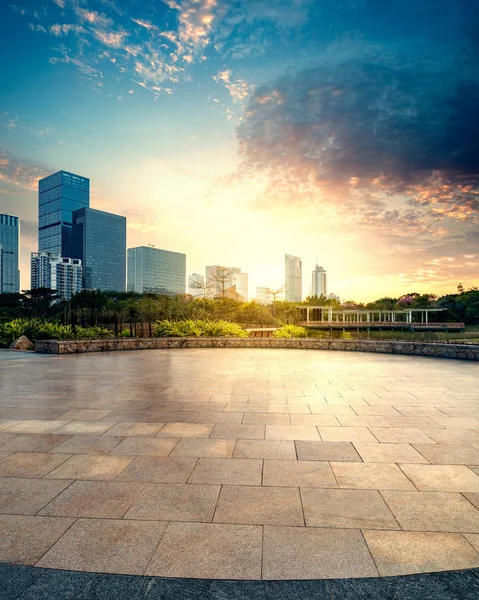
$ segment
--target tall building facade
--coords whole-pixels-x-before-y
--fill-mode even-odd
[[[151,246],[141,246],[128,249],[127,253],[128,291],[135,291],[141,293],[153,293],[170,295],[185,294],[186,278],[186,254],[159,249]]]
[[[208,295],[209,298],[221,297],[223,293],[223,285],[224,289],[225,297],[236,299],[242,301],[248,301],[248,273],[242,273],[241,268],[233,267],[227,267],[219,265],[206,266],[206,281],[212,281],[212,285]],[[230,274],[223,281],[221,274],[225,274]],[[219,272],[220,276],[215,275]]]
[[[63,300],[70,300],[72,296],[82,290],[82,267],[81,260],[64,257],[59,255],[43,251],[41,252],[35,252],[31,254],[31,289],[44,288],[48,288],[57,291]]]
[[[44,251],[65,257],[72,257],[72,237],[73,213],[80,208],[89,207],[90,197],[90,182],[87,178],[61,170],[39,181],[39,229],[38,248],[40,252]]]
[[[19,233],[20,223],[18,217],[5,214],[0,214],[0,294],[15,293],[20,293],[19,253]]]
[[[271,301],[271,289],[267,287],[256,287],[256,301],[261,304],[269,304]]]
[[[88,289],[122,292],[126,290],[126,217],[86,207],[73,211],[72,228],[72,246],[71,257],[82,260],[83,274],[83,288]]]
[[[235,286],[235,290],[237,294],[237,300],[244,302],[248,302],[248,274],[240,272],[235,273],[232,277],[232,285]]]
[[[292,302],[302,302],[302,263],[301,258],[287,254],[285,254],[285,300]]]
[[[203,297],[205,293],[203,286],[205,285],[205,278],[202,274],[194,273],[188,277],[188,293],[195,298]],[[199,286],[194,285],[199,283]]]
[[[323,268],[323,267],[316,264],[315,268],[312,273],[312,281],[311,292],[313,296],[327,296],[327,272]]]

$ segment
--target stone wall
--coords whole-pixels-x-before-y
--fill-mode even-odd
[[[370,352],[392,354],[435,357],[478,361],[479,357],[479,345],[444,344],[440,343],[385,341],[350,340],[291,339],[271,338],[143,338],[135,339],[122,338],[118,339],[88,340],[53,341],[37,341],[35,345],[35,352],[53,354],[65,354],[91,352],[136,350],[153,349],[184,348],[290,348],[343,351]]]

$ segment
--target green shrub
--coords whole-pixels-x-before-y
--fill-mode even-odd
[[[201,325],[204,333],[201,335],[208,337],[248,337],[248,333],[238,324],[222,320],[217,321],[203,321]]]
[[[85,328],[77,327],[77,331],[76,336],[72,336],[73,338],[80,339],[99,339],[110,338],[114,335],[112,331],[108,329],[100,327],[91,327]]]
[[[221,320],[215,321],[192,320],[175,321],[165,320],[156,322],[153,326],[153,332],[155,336],[160,337],[247,337],[247,332],[242,329],[238,324]]]
[[[0,347],[8,347],[14,340],[23,335],[27,337],[33,342],[36,340],[56,340],[79,339],[94,339],[112,337],[112,332],[106,329],[98,327],[83,328],[77,327],[75,335],[71,325],[62,325],[55,322],[42,321],[34,318],[35,319],[17,319],[6,323],[0,324]]]
[[[282,338],[303,338],[308,337],[308,333],[307,329],[303,327],[290,324],[291,325],[284,325],[273,332],[273,337]]]
[[[352,340],[353,338],[352,334],[349,332],[343,331],[341,334],[340,339],[347,340]]]

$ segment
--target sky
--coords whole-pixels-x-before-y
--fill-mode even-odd
[[[29,288],[29,253],[37,249],[37,179],[61,169],[91,178],[91,207],[125,215],[128,220],[128,246],[150,245],[187,254],[187,273],[204,273],[205,265],[237,266],[249,274],[250,298],[258,285],[278,289],[284,282],[284,253],[300,256],[303,262],[303,293],[307,296],[316,260],[328,271],[328,290],[347,300],[365,301],[412,292],[444,294],[454,292],[459,281],[466,287],[479,285],[479,6],[469,0],[140,0],[5,0],[0,6],[0,209],[22,219],[21,252],[22,289]]]

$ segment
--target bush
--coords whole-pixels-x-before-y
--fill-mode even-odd
[[[343,331],[341,334],[340,339],[347,340],[351,340],[353,339],[353,335],[349,332]]]
[[[114,335],[112,331],[108,329],[100,327],[91,327],[85,328],[77,327],[76,335],[71,336],[75,339],[99,339],[110,338]]]
[[[194,320],[175,321],[165,320],[156,322],[153,326],[153,334],[158,337],[246,337],[249,335],[237,324],[221,320],[215,321]]]
[[[303,327],[290,324],[291,325],[285,325],[277,329],[273,333],[273,337],[282,338],[303,338],[308,337],[308,333],[307,329]]]
[[[8,347],[14,340],[23,335],[27,337],[33,342],[36,340],[57,340],[80,339],[94,339],[112,337],[113,333],[106,329],[98,327],[82,328],[78,326],[75,335],[73,329],[70,325],[62,325],[55,322],[42,321],[34,318],[35,319],[17,319],[6,323],[0,324],[0,347]]]

